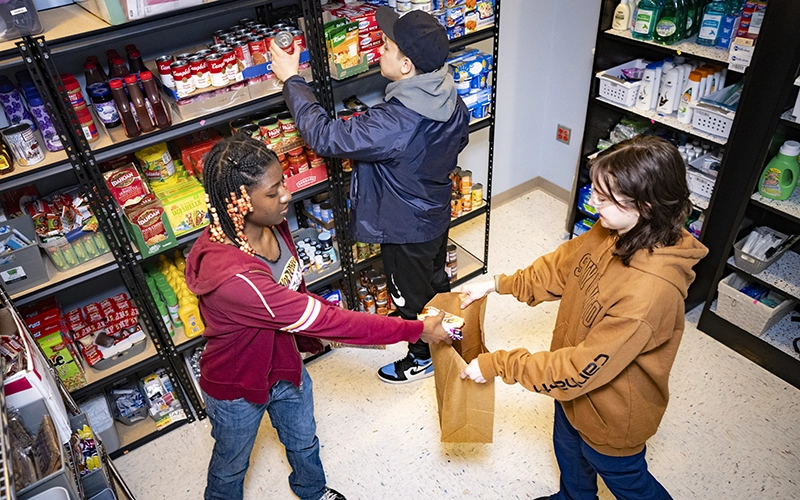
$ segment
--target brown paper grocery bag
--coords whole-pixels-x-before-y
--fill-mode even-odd
[[[494,379],[482,385],[467,379],[462,381],[460,374],[470,361],[482,353],[488,352],[484,344],[483,327],[486,304],[486,297],[472,303],[464,310],[460,309],[461,300],[457,292],[437,294],[427,305],[432,306],[464,318],[463,341],[453,341],[452,345],[441,343],[430,345],[433,361],[442,442],[459,443],[491,443],[493,439],[494,393]]]

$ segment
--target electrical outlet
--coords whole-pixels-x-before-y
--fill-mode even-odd
[[[570,141],[571,129],[560,124],[559,123],[557,130],[557,140],[566,144],[569,144]]]

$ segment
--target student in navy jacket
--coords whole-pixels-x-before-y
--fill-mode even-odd
[[[263,414],[268,411],[293,471],[289,477],[291,489],[302,500],[341,500],[345,497],[328,487],[320,459],[313,412],[312,384],[298,351],[317,352],[322,347],[317,337],[357,344],[387,344],[402,341],[448,341],[440,317],[417,322],[344,310],[306,291],[302,271],[285,217],[291,197],[285,186],[279,160],[264,144],[241,133],[214,146],[204,161],[204,182],[212,225],[201,234],[187,258],[186,277],[189,289],[199,296],[200,309],[207,326],[203,334],[208,343],[200,361],[201,371],[200,383],[215,442],[208,472],[205,499],[241,499],[249,459]]]
[[[273,72],[284,84],[283,94],[300,133],[313,150],[324,157],[352,158],[354,164],[351,188],[351,235],[356,241],[381,244],[382,257],[393,301],[403,318],[413,319],[436,293],[449,291],[450,285],[444,269],[450,219],[451,182],[448,175],[457,167],[458,155],[468,143],[469,112],[458,96],[452,76],[445,65],[449,44],[445,29],[430,14],[413,10],[401,18],[389,7],[380,7],[375,16],[385,36],[380,63],[382,75],[392,82],[386,88],[385,102],[372,107],[365,113],[346,121],[330,119],[302,77],[298,76],[299,48],[291,56],[272,43]],[[405,383],[434,375],[428,344],[423,341],[410,343],[408,356],[378,370],[380,378],[387,383]]]

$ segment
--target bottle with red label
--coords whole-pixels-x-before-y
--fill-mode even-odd
[[[141,131],[146,133],[155,130],[156,126],[151,119],[144,97],[139,86],[135,75],[128,75],[123,79],[127,88],[133,110],[138,120]]]
[[[118,78],[112,78],[108,82],[121,119],[123,124],[126,136],[129,138],[138,137],[141,133],[138,124],[131,110],[131,107],[123,85],[123,80]]]
[[[140,75],[141,80],[144,87],[147,99],[151,106],[156,124],[160,128],[165,128],[171,125],[172,121],[170,111],[161,98],[161,95],[150,71],[143,71]]]

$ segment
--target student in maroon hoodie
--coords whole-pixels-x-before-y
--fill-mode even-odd
[[[322,347],[317,337],[357,344],[387,344],[405,341],[447,342],[447,335],[441,325],[441,317],[418,322],[342,310],[307,291],[285,216],[292,196],[285,188],[279,160],[264,144],[240,133],[215,145],[204,161],[204,182],[212,225],[202,233],[187,259],[186,277],[189,288],[200,297],[200,307],[206,326],[207,346],[202,356],[200,383],[215,442],[207,476],[206,499],[241,499],[249,459],[263,414],[267,411],[281,441],[292,469],[289,479],[293,492],[302,500],[337,500],[345,497],[328,487],[320,458],[313,411],[312,383],[298,352],[318,352]]]

